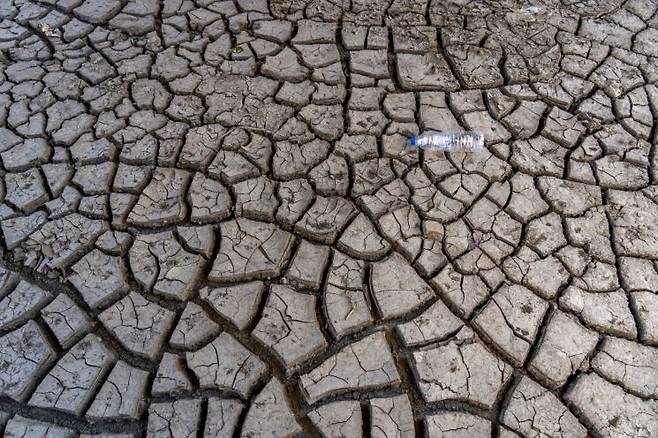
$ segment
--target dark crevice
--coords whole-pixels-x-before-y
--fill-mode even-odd
[[[140,7],[126,0],[100,20],[80,15],[85,5],[75,5],[72,11],[65,3],[51,4],[38,0],[26,3],[9,2],[3,12],[6,25],[0,56],[4,80],[0,84],[0,121],[7,137],[16,136],[21,142],[33,137],[45,138],[52,149],[43,157],[11,166],[9,151],[13,145],[2,151],[0,174],[7,181],[7,176],[35,168],[44,183],[45,200],[21,211],[17,188],[2,186],[3,205],[0,245],[3,249],[1,264],[49,294],[51,300],[63,293],[90,318],[90,331],[114,352],[115,360],[149,372],[144,397],[145,409],[138,419],[90,419],[57,409],[39,408],[29,404],[29,395],[87,331],[61,345],[53,329],[40,313],[47,303],[36,305],[1,324],[0,339],[33,319],[55,354],[42,371],[30,380],[25,399],[21,401],[0,397],[0,411],[66,427],[80,433],[127,433],[146,437],[148,423],[148,404],[200,399],[201,409],[196,433],[197,438],[204,436],[204,427],[209,420],[208,398],[238,399],[245,404],[233,434],[236,438],[242,434],[249,409],[258,409],[254,402],[271,379],[277,379],[284,385],[291,409],[304,430],[303,436],[321,436],[318,429],[307,415],[312,409],[342,400],[360,401],[363,436],[372,435],[371,398],[405,395],[411,400],[416,437],[427,437],[426,415],[446,412],[466,412],[492,421],[492,437],[499,437],[503,415],[513,392],[523,377],[535,379],[557,397],[596,438],[603,434],[596,429],[591,413],[569,402],[569,396],[579,378],[590,372],[585,365],[571,374],[564,385],[555,389],[528,371],[529,366],[537,358],[553,316],[569,287],[576,285],[581,274],[571,271],[567,283],[560,286],[555,297],[544,297],[541,287],[528,285],[525,276],[518,282],[549,304],[521,367],[503,384],[492,409],[467,400],[426,401],[420,389],[412,353],[448,344],[462,328],[424,342],[406,346],[396,327],[418,318],[440,300],[465,323],[481,335],[483,347],[497,357],[513,358],[473,322],[488,306],[497,304],[492,299],[501,289],[514,283],[506,279],[498,284],[479,266],[468,266],[467,257],[475,249],[492,260],[514,260],[528,241],[530,222],[545,214],[559,212],[566,240],[588,253],[593,252],[589,244],[575,244],[576,238],[566,225],[569,217],[583,218],[583,215],[561,213],[559,204],[548,202],[549,196],[540,189],[538,201],[546,201],[547,210],[527,218],[509,194],[505,200],[495,198],[496,183],[508,183],[518,173],[532,176],[534,187],[539,190],[539,180],[551,174],[565,181],[588,179],[585,183],[599,187],[611,173],[594,160],[583,163],[590,168],[593,181],[569,171],[587,138],[620,125],[636,139],[646,135],[647,124],[633,130],[633,120],[625,119],[620,104],[633,91],[649,90],[655,75],[633,51],[640,49],[640,35],[658,15],[658,10],[644,14],[638,10],[630,11],[631,1],[589,14],[583,5],[560,5],[547,10],[476,3],[458,6],[431,0],[420,3],[386,0],[384,3],[348,1],[300,4],[286,0],[265,1],[264,12],[254,12],[260,8],[260,2],[181,2],[181,10],[170,13],[163,11],[168,4],[160,0],[156,11],[145,15],[154,30],[141,28],[136,15],[126,24],[133,29],[120,30],[121,20],[117,15],[123,7]],[[538,100],[548,105],[539,117],[538,128],[528,136],[530,140],[551,135],[545,132],[549,113],[558,106],[588,125],[572,147],[568,141],[556,141],[567,150],[559,173],[541,168],[537,163],[521,163],[524,152],[533,160],[532,152],[524,150],[522,141],[508,154],[503,144],[487,145],[493,154],[509,167],[501,181],[494,181],[484,170],[471,172],[484,177],[483,190],[463,205],[463,210],[450,221],[439,221],[447,231],[437,242],[446,260],[427,271],[420,257],[427,254],[423,245],[431,240],[421,233],[421,250],[413,254],[402,240],[384,232],[380,218],[368,213],[367,196],[354,196],[353,190],[359,167],[349,157],[346,196],[357,208],[337,233],[338,239],[359,213],[373,222],[376,232],[393,248],[365,258],[335,241],[297,228],[292,219],[249,213],[264,223],[287,222],[276,225],[294,234],[294,242],[277,262],[276,276],[256,272],[249,279],[261,278],[268,291],[263,293],[250,320],[244,327],[218,313],[198,292],[204,287],[235,285],[244,282],[207,280],[220,253],[221,227],[242,215],[235,207],[223,220],[210,221],[215,241],[210,256],[202,254],[204,264],[187,300],[177,300],[137,281],[128,250],[101,249],[106,255],[117,256],[126,267],[123,273],[128,287],[97,307],[90,307],[83,295],[68,282],[72,266],[95,247],[96,236],[90,236],[59,268],[46,263],[67,245],[66,229],[51,237],[38,248],[33,240],[26,237],[13,251],[5,250],[16,232],[6,225],[6,219],[25,216],[36,210],[51,216],[29,234],[37,236],[48,222],[60,218],[49,211],[48,200],[58,199],[60,190],[46,182],[46,165],[55,161],[69,162],[74,173],[81,170],[83,163],[73,161],[76,139],[62,140],[66,133],[35,129],[33,117],[42,112],[45,126],[57,119],[38,100],[48,98],[46,71],[70,71],[79,83],[71,87],[70,99],[94,117],[94,124],[87,132],[92,139],[107,138],[118,149],[109,160],[142,168],[184,168],[191,173],[187,183],[179,190],[186,213],[176,221],[156,220],[144,225],[122,219],[112,211],[77,212],[85,218],[107,221],[107,230],[125,230],[132,239],[169,231],[185,251],[200,254],[179,235],[178,227],[192,225],[190,182],[195,171],[228,187],[231,206],[236,206],[235,185],[216,175],[209,175],[207,164],[181,163],[182,147],[166,163],[160,157],[165,139],[158,136],[157,158],[129,159],[124,154],[130,130],[145,127],[125,126],[123,137],[99,122],[101,117],[123,113],[118,124],[127,124],[134,110],[139,111],[138,96],[133,92],[137,78],[152,78],[172,95],[201,98],[201,113],[198,120],[172,114],[169,109],[155,112],[170,119],[185,119],[187,132],[191,127],[216,121],[226,129],[225,136],[237,129],[245,129],[250,142],[256,134],[263,135],[269,143],[265,158],[243,146],[235,148],[224,147],[223,139],[217,139],[217,149],[237,152],[273,183],[275,195],[281,205],[280,182],[305,177],[314,192],[310,196],[310,205],[318,200],[316,184],[306,172],[274,177],[274,156],[280,145],[268,118],[277,118],[273,112],[258,112],[265,102],[275,102],[284,80],[264,91],[273,80],[255,80],[241,88],[225,89],[232,77],[220,69],[230,64],[220,59],[215,67],[207,48],[225,35],[229,35],[227,52],[218,56],[229,61],[240,57],[239,47],[255,47],[253,28],[258,21],[269,25],[269,16],[276,11],[294,14],[290,38],[298,34],[303,23],[297,19],[312,17],[321,24],[330,16],[336,28],[333,34],[342,74],[345,76],[345,96],[341,104],[342,132],[350,134],[350,102],[355,84],[350,70],[351,53],[342,41],[343,27],[348,19],[356,26],[365,26],[366,50],[368,38],[383,30],[388,44],[386,63],[389,78],[361,78],[388,92],[413,92],[414,122],[395,122],[388,112],[383,135],[376,136],[377,158],[390,159],[394,175],[403,180],[410,192],[407,204],[422,222],[433,218],[433,213],[421,206],[421,192],[412,190],[413,169],[417,169],[432,181],[429,190],[437,198],[426,201],[438,210],[438,196],[454,198],[448,179],[462,172],[468,159],[446,153],[444,164],[454,170],[441,173],[434,172],[431,152],[419,151],[419,164],[408,157],[404,144],[399,151],[384,137],[396,126],[412,133],[416,127],[424,129],[421,118],[420,93],[430,92],[444,93],[447,109],[461,127],[471,110],[461,111],[464,95],[444,90],[449,84],[438,84],[431,90],[418,86],[403,87],[397,72],[398,50],[394,47],[394,30],[429,24],[436,31],[437,54],[447,65],[445,75],[454,77],[461,91],[473,88],[471,79],[476,72],[465,71],[467,65],[450,55],[447,45],[454,41],[468,49],[495,47],[495,58],[490,70],[498,79],[478,89],[485,102],[485,111],[494,114],[488,91],[498,91],[515,102],[511,111],[517,111],[524,101]],[[203,388],[199,378],[186,362],[187,349],[167,344],[188,302],[196,303],[209,315],[209,319],[234,338],[269,368],[244,397],[232,388]],[[316,292],[285,277],[302,242],[301,236],[328,247],[332,253],[342,248],[366,265],[363,292],[371,319],[375,322],[344,336],[336,335],[329,319],[329,306],[325,298],[328,278],[334,268],[330,260],[323,266],[317,266],[321,285]],[[280,355],[252,334],[265,312],[272,284],[282,284],[300,293],[315,295],[314,309],[306,309],[313,315],[328,346],[295,366],[287,366]],[[310,404],[301,384],[301,377],[337,355],[344,349],[379,331],[384,332],[401,380],[392,384],[344,388]],[[101,314],[132,292],[176,314],[153,359],[128,349],[129,344],[101,322]],[[397,318],[387,319],[379,306],[383,298],[373,291],[373,267],[396,252],[404,257],[416,273],[429,284],[436,295]],[[616,226],[618,213],[611,208],[609,189],[602,189],[607,228],[614,258],[614,266],[637,331],[637,336],[627,336],[642,345],[650,345],[650,313],[645,314],[621,269],[621,256],[651,259],[650,249],[641,254],[632,245],[627,248],[623,243],[634,224],[628,230]],[[639,69],[643,85],[633,84],[612,106],[612,121],[600,121],[594,114],[586,114],[582,105],[601,91],[607,97],[614,97],[607,84],[592,85],[590,92],[578,89],[578,80],[588,80],[613,58]],[[471,275],[485,282],[488,296],[467,314],[433,277],[448,266],[460,275]],[[521,225],[518,240],[498,231],[495,239],[508,245],[504,257],[498,257],[492,230],[480,230],[475,206],[486,197]],[[170,394],[151,395],[156,372],[164,352],[176,355],[193,389]],[[550,57],[554,46],[566,53],[565,45],[572,46],[580,40],[569,41],[571,36],[580,35],[587,60],[593,64],[589,71],[566,73],[564,69],[552,80],[544,72],[554,68],[555,59]],[[151,68],[156,56],[165,49],[174,48],[179,56],[189,60],[191,75],[165,80],[166,74],[158,74]],[[649,147],[645,157],[650,182],[640,189],[648,196],[658,181],[656,159],[658,104],[650,95],[647,106],[652,120],[648,136]],[[15,66],[25,60],[44,70],[29,87],[45,87],[38,97],[30,97],[20,78],[31,72],[17,73]],[[211,95],[227,100],[241,95],[236,104],[248,109],[240,118],[231,118],[231,108],[211,119]],[[468,247],[458,254],[447,252],[448,232],[463,222],[469,235]],[[583,365],[602,351],[603,336],[607,333],[598,324],[576,315],[582,324],[600,335],[597,347],[584,358]],[[599,37],[592,35],[592,17],[600,21],[604,55],[599,59],[587,43]],[[261,42],[278,46],[271,52],[274,55],[291,46],[299,62],[306,61],[289,39],[279,44],[277,35],[264,36]],[[133,67],[128,61],[143,53],[153,58],[143,72],[118,73]],[[94,71],[96,63],[109,65],[108,78],[88,80],[80,64]],[[80,31],[80,37],[63,39],[63,28],[76,19],[80,28],[91,25],[89,32]],[[90,407],[113,367],[103,370],[83,409]],[[97,195],[104,197],[104,211],[109,209],[116,168],[111,172],[109,186]],[[175,277],[175,269],[162,259],[155,268],[156,279],[161,274]],[[85,186],[72,175],[61,182],[85,195]],[[245,250],[249,257],[262,257],[272,262],[268,250]],[[146,190],[126,188],[133,197],[129,212]],[[313,168],[335,153],[338,139],[331,141],[326,155]],[[215,334],[193,346],[195,352],[217,339]],[[266,58],[255,59],[255,75],[263,77],[262,69]],[[12,291],[2,292],[7,316],[13,308],[7,297]],[[284,105],[296,118],[302,109],[300,105]],[[85,164],[100,164],[107,160],[103,156],[88,158]],[[49,28],[41,25],[49,22],[62,38],[51,36]],[[164,41],[175,39],[174,28],[181,32],[181,43]],[[587,254],[587,262],[603,261],[603,257]],[[145,179],[143,188],[153,184],[153,171]],[[627,152],[620,153],[620,161],[633,160]],[[28,104],[25,114],[19,114],[22,99]],[[625,19],[641,23],[638,28],[623,22]],[[512,331],[509,314],[501,317]],[[108,93],[96,102],[93,93]],[[53,102],[62,102],[65,99],[54,93]],[[190,82],[187,91],[173,92]],[[468,191],[465,177],[459,189]],[[383,109],[384,93],[376,104]],[[641,396],[636,391],[624,390],[629,395]],[[314,72],[311,68],[304,79],[308,81]],[[552,254],[567,248],[567,244],[555,249]],[[118,95],[118,105],[108,103]],[[437,72],[413,72],[420,76]],[[519,139],[513,134],[507,145]],[[614,28],[619,34],[604,34]],[[64,116],[64,124],[75,121]],[[407,305],[400,295],[400,307]],[[219,38],[209,35],[213,28]],[[214,15],[206,24],[205,15]],[[553,84],[558,91],[547,91]],[[198,74],[200,84],[193,84]],[[561,96],[560,93],[571,93],[573,96]],[[558,66],[567,69],[565,61]]]

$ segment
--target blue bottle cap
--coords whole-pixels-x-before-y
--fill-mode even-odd
[[[416,136],[414,136],[409,139],[409,141],[410,145],[415,146],[416,144]]]

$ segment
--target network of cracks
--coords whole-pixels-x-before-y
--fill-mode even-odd
[[[658,5],[650,0],[560,2],[380,0],[8,0],[0,2],[0,433],[7,437],[311,437],[436,438],[600,437],[647,438],[658,436],[658,246],[658,198],[655,125],[658,112]],[[407,138],[427,130],[472,130],[484,133],[487,149],[477,154],[409,150]]]

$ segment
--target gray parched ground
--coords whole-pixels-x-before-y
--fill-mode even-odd
[[[0,434],[6,437],[163,438],[239,437],[412,438],[658,438],[658,157],[656,151],[658,104],[658,3],[653,0],[268,0],[0,0]],[[431,129],[482,131],[488,147],[479,154],[408,150],[408,137]]]

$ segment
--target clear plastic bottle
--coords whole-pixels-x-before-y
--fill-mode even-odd
[[[410,138],[409,143],[412,149],[420,148],[426,150],[435,150],[451,152],[477,152],[484,149],[484,136],[480,133],[471,131],[461,132],[445,132],[429,131],[421,134],[421,135]]]

